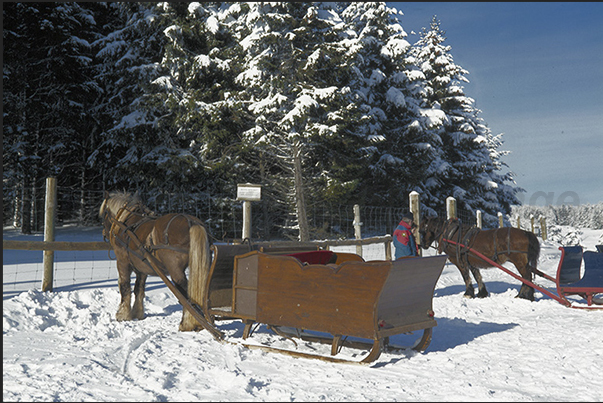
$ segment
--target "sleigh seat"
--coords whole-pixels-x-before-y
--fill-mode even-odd
[[[590,306],[594,303],[599,304],[593,296],[603,293],[603,253],[591,251],[584,252],[582,246],[575,246],[559,247],[562,253],[561,259],[558,268],[556,279],[557,289],[559,296],[567,300],[567,295],[578,295],[587,300],[587,304]],[[584,273],[581,277],[581,269],[582,261],[584,261]]]

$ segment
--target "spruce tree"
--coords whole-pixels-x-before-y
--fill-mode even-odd
[[[25,205],[35,201],[37,188],[42,188],[46,177],[59,177],[59,186],[75,186],[82,188],[89,184],[87,168],[85,162],[90,152],[91,139],[94,135],[96,124],[93,106],[100,89],[93,76],[91,44],[98,36],[94,14],[96,4],[62,3],[8,3],[3,5],[4,31],[3,41],[4,47],[3,86],[4,134],[3,141],[5,160],[5,187],[20,183],[23,194],[23,229],[27,231],[30,207]]]
[[[220,19],[232,20],[247,9],[244,5],[241,12],[239,4],[192,3],[186,7],[169,3],[168,8],[174,8],[170,27],[164,32],[168,38],[161,65],[166,73],[156,82],[165,84],[156,95],[158,103],[163,103],[170,109],[164,120],[165,127],[172,127],[175,134],[171,136],[179,145],[181,155],[186,154],[187,168],[185,177],[189,188],[216,194],[236,194],[236,183],[253,181],[255,177],[254,169],[243,160],[250,147],[241,142],[242,133],[250,127],[252,120],[246,106],[236,94],[244,89],[234,80],[240,71],[241,49],[232,32]],[[174,163],[181,157],[174,155],[170,159]]]
[[[413,190],[420,191],[425,169],[434,158],[438,140],[429,129],[432,124],[428,118],[432,112],[426,108],[421,97],[422,75],[417,75],[414,67],[408,58],[409,43],[406,39],[407,35],[401,26],[394,10],[381,3],[352,3],[343,15],[357,36],[354,40],[354,64],[356,75],[353,86],[356,97],[354,105],[362,114],[355,134],[365,136],[367,143],[363,150],[367,158],[368,171],[362,186],[366,191],[362,196],[360,203],[384,206],[406,206],[408,202],[408,193]]]
[[[105,90],[102,98],[99,102],[99,107],[104,113],[103,130],[100,135],[101,139],[94,154],[90,158],[89,163],[107,174],[105,180],[110,188],[119,187],[130,189],[141,189],[162,188],[178,177],[178,173],[171,171],[169,166],[161,165],[173,151],[172,146],[172,127],[162,126],[162,118],[169,113],[167,106],[156,101],[157,81],[162,75],[160,63],[162,59],[166,38],[163,31],[170,25],[170,17],[161,4],[153,3],[117,3],[117,9],[113,10],[116,19],[113,23],[113,31],[95,43],[97,51],[98,76]]]
[[[307,193],[311,192],[313,200],[325,200],[333,191],[341,191],[339,172],[331,175],[335,168],[348,165],[343,156],[347,149],[335,148],[334,144],[341,144],[342,134],[348,124],[345,119],[349,114],[346,109],[350,102],[347,88],[341,84],[350,69],[342,59],[345,49],[340,43],[343,33],[338,14],[339,6],[298,3],[251,3],[247,12],[241,15],[228,27],[242,46],[241,72],[235,80],[244,90],[235,94],[246,106],[254,118],[252,126],[244,134],[243,142],[253,145],[257,166],[262,169],[260,178],[272,192],[271,196],[282,208],[283,215],[291,214],[290,224],[284,225],[299,232],[299,239],[307,240],[310,235],[310,225],[306,219]]]
[[[420,40],[414,45],[411,52],[415,64],[425,76],[425,98],[429,107],[441,110],[447,116],[442,125],[434,128],[434,132],[442,139],[442,155],[435,162],[426,179],[427,191],[433,196],[430,207],[443,212],[445,197],[452,196],[456,198],[460,207],[472,213],[479,209],[484,213],[484,221],[490,226],[496,223],[498,212],[509,214],[511,205],[519,203],[515,196],[518,189],[508,183],[513,183],[512,173],[502,171],[505,165],[501,158],[508,153],[498,149],[502,144],[501,135],[493,136],[490,130],[479,115],[481,111],[474,107],[474,100],[464,93],[462,83],[469,80],[465,77],[469,72],[453,62],[450,46],[444,44],[445,32],[441,30],[439,20],[434,16],[428,29],[423,29]]]

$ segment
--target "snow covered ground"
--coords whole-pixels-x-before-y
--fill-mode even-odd
[[[114,261],[109,260],[107,252],[57,252],[54,292],[40,292],[42,252],[4,250],[3,256],[3,401],[433,401],[603,401],[603,312],[567,308],[538,291],[534,302],[514,298],[520,286],[518,281],[496,268],[481,271],[491,296],[472,300],[463,298],[464,287],[458,269],[447,264],[437,284],[433,304],[438,325],[433,331],[433,339],[427,351],[420,353],[410,350],[382,354],[378,360],[368,365],[330,363],[247,349],[239,345],[218,343],[206,332],[178,332],[182,307],[159,278],[150,278],[147,289],[145,320],[125,323],[114,320],[119,298]],[[301,351],[327,353],[330,347],[298,341],[298,345],[274,335],[262,326],[247,341]],[[56,239],[66,241],[102,241],[100,228],[62,228],[57,231]],[[542,246],[539,268],[554,277],[560,255],[556,241],[545,241]],[[603,240],[603,230],[563,229],[578,234],[580,244],[590,251]],[[240,321],[220,321],[218,326],[233,341],[240,341],[243,327]],[[363,249],[366,260],[385,258],[382,245]],[[360,360],[368,352],[344,348],[338,357]],[[25,237],[5,228],[4,239],[42,239],[41,235]],[[554,284],[537,276],[536,282],[554,292]],[[391,342],[403,344],[407,336],[394,336]],[[353,252],[353,248],[333,248]]]

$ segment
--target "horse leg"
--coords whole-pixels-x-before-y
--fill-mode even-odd
[[[188,310],[183,307],[183,312],[180,324],[179,325],[179,331],[199,331],[205,329],[194,317]],[[181,277],[179,272],[179,275],[172,277],[172,279],[175,285],[190,302],[188,291],[188,281],[183,271]]]
[[[129,263],[122,264],[118,259],[117,263],[118,273],[118,284],[121,297],[121,301],[119,305],[118,310],[116,314],[116,319],[119,321],[126,321],[131,320],[131,288],[130,279],[132,270]]]
[[[172,281],[177,289],[179,290],[186,299],[188,299],[188,281],[184,272],[184,269],[180,272],[171,274]],[[199,330],[198,327],[191,328],[192,315],[183,307],[183,313],[179,327],[179,331],[184,331]]]
[[[464,296],[466,298],[474,298],[475,294],[474,288],[471,279],[469,271],[466,267],[457,262],[456,259],[450,259],[452,263],[456,265],[460,272],[463,278],[466,288],[466,290]]]
[[[478,285],[478,292],[477,297],[480,298],[484,298],[488,296],[488,292],[482,278],[481,273],[477,267],[471,266],[470,267],[471,273],[472,273]]]
[[[179,327],[179,331],[199,331],[205,329],[193,316],[188,310],[183,307],[183,313]],[[183,278],[178,280],[175,284],[182,292],[184,296],[188,299],[188,283],[187,279],[184,275]]]
[[[532,281],[533,279],[532,274],[532,270],[527,261],[526,257],[522,255],[521,258],[511,259],[518,271],[525,280]],[[534,302],[534,288],[522,282],[522,285],[518,294],[515,298],[521,298],[529,300]]]
[[[143,273],[137,272],[135,285],[134,292],[135,298],[131,313],[131,318],[140,320],[144,319],[144,306],[145,288],[146,282],[148,275]]]
[[[534,301],[534,288],[523,283],[518,294],[516,298],[521,298],[526,299],[530,301]]]

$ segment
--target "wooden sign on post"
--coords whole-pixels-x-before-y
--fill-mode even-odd
[[[243,240],[251,238],[251,201],[261,201],[261,185],[247,184],[237,184],[237,200],[243,200],[243,223],[242,238]]]
[[[237,200],[250,201],[261,201],[261,185],[247,184],[237,184]]]

